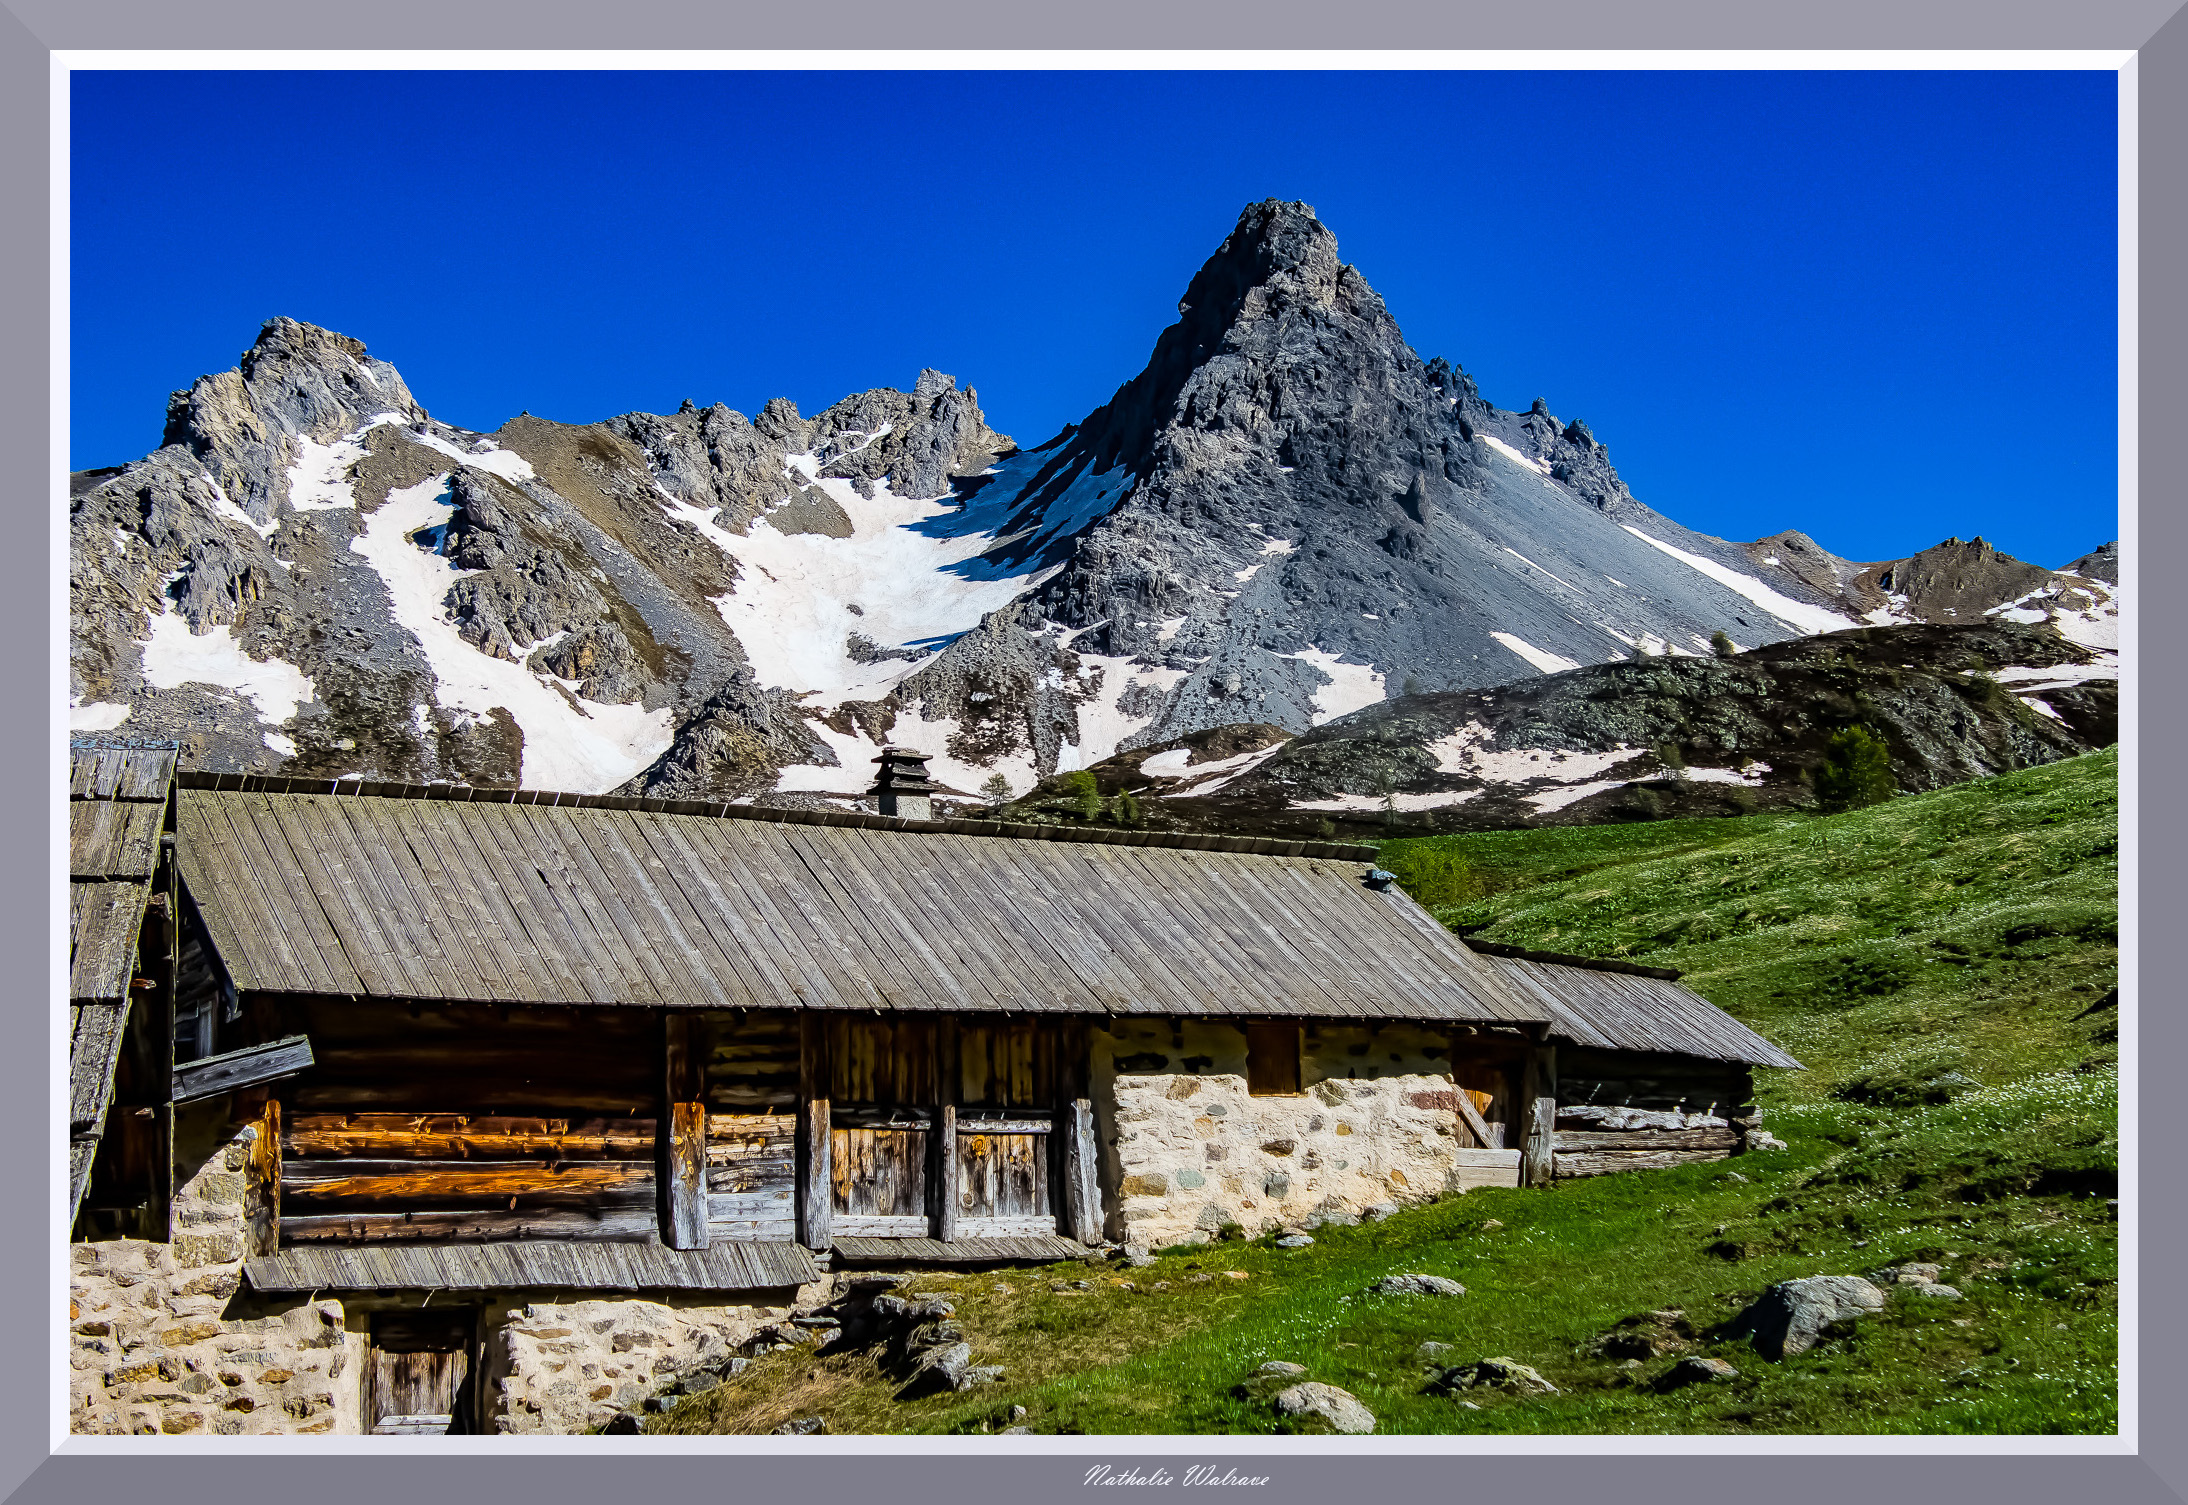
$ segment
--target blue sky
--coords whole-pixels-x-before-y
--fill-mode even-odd
[[[523,410],[568,422],[718,399],[749,413],[779,395],[811,414],[854,389],[909,383],[929,364],[976,388],[995,426],[1032,445],[1099,404],[1140,368],[1187,282],[1249,201],[1274,196],[1311,202],[1420,351],[1465,366],[1494,403],[1586,418],[1640,499],[1697,530],[1744,539],[1795,527],[1857,559],[1894,558],[1957,534],[2054,567],[2116,535],[2116,76],[2097,73],[1048,73],[77,73],[72,84],[71,465],[117,464],[157,446],[168,391],[235,362],[264,319],[282,313],[362,338],[440,419],[486,430]]]

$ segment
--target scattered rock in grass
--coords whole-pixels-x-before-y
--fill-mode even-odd
[[[968,1389],[978,1385],[999,1382],[1005,1375],[1005,1367],[997,1365],[985,1365],[966,1368],[954,1388],[961,1390]]]
[[[1015,1425],[1005,1429],[1000,1435],[1010,1436],[1015,1435],[1031,1435],[1031,1427],[1023,1425]]]
[[[602,1428],[603,1435],[636,1435],[642,1432],[642,1423],[636,1414],[625,1412],[612,1417]]]
[[[1459,1401],[1459,1405],[1464,1408],[1475,1411],[1479,1411],[1483,1409],[1478,1403],[1466,1400]]]
[[[1079,1279],[1069,1282],[1072,1288],[1078,1290],[1089,1290],[1093,1288],[1091,1281],[1084,1279]]]
[[[1636,1362],[1656,1357],[1661,1350],[1656,1339],[1647,1332],[1609,1332],[1598,1338],[1588,1351],[1591,1356],[1606,1359]]]
[[[1681,1359],[1657,1379],[1656,1388],[1666,1392],[1698,1383],[1706,1383],[1737,1378],[1739,1371],[1729,1363],[1717,1358],[1690,1355]]]
[[[1028,1410],[1023,1404],[1013,1404],[1009,1410],[1009,1420],[1015,1423],[1025,1421],[1029,1414]]]
[[[1749,1178],[1737,1172],[1728,1172],[1718,1179],[1722,1181],[1739,1184],[1750,1184]]]
[[[1623,1318],[1608,1331],[1598,1336],[1587,1351],[1592,1357],[1616,1360],[1643,1360],[1686,1349],[1698,1335],[1681,1308],[1665,1308]]]
[[[1167,1281],[1156,1281],[1149,1287],[1150,1291],[1165,1291],[1171,1288],[1171,1282]]]
[[[1746,1147],[1749,1152],[1766,1151],[1782,1151],[1788,1149],[1789,1145],[1766,1130],[1758,1128],[1750,1131],[1746,1137]]]
[[[1400,1209],[1395,1202],[1385,1202],[1372,1205],[1364,1209],[1362,1216],[1368,1221],[1379,1222],[1396,1215]]]
[[[1300,1376],[1308,1373],[1306,1366],[1286,1361],[1266,1361],[1253,1372],[1255,1376]]]
[[[1426,1341],[1417,1346],[1415,1358],[1420,1361],[1443,1367],[1455,1350],[1454,1346],[1448,1343],[1433,1341]]]
[[[1492,1218],[1485,1221],[1480,1227],[1483,1232],[1498,1230],[1505,1226],[1501,1220]]]
[[[1304,1233],[1295,1233],[1278,1239],[1273,1242],[1274,1248],[1290,1250],[1312,1246],[1315,1242],[1312,1236]]]
[[[1838,1324],[1884,1309],[1885,1293],[1869,1281],[1856,1276],[1814,1276],[1782,1282],[1772,1286],[1727,1325],[1726,1336],[1751,1336],[1756,1350],[1765,1359],[1775,1361],[1808,1350]]]
[[[821,1416],[813,1415],[791,1420],[772,1430],[774,1435],[811,1435],[827,1432],[826,1420]]]
[[[1008,1296],[1014,1294],[1014,1288],[1006,1284],[998,1284],[990,1288],[993,1294],[1001,1296]]]
[[[1963,1293],[1953,1286],[1939,1282],[1941,1266],[1931,1263],[1913,1263],[1883,1269],[1873,1273],[1871,1279],[1885,1286],[1907,1289],[1913,1294],[1944,1300],[1963,1300]]]
[[[1120,1280],[1115,1283],[1119,1289],[1125,1292],[1137,1292],[1138,1288],[1135,1282],[1128,1280]]]
[[[1369,1288],[1370,1293],[1386,1295],[1460,1296],[1465,1295],[1465,1288],[1457,1281],[1444,1277],[1418,1273],[1408,1273],[1384,1277]]]
[[[1196,1283],[1212,1281],[1215,1277],[1207,1272],[1198,1272],[1188,1276],[1189,1280]]]
[[[944,1389],[955,1390],[968,1388],[972,1354],[969,1342],[960,1340],[930,1348],[920,1353],[914,1363],[907,1390],[911,1394],[930,1393]]]
[[[1536,1370],[1504,1355],[1446,1369],[1430,1386],[1431,1391],[1446,1393],[1459,1390],[1486,1388],[1499,1389],[1521,1394],[1559,1394],[1558,1388]]]
[[[1122,1251],[1121,1262],[1129,1267],[1140,1268],[1154,1263],[1154,1256],[1146,1247],[1128,1246]]]
[[[1373,1433],[1376,1423],[1374,1415],[1352,1394],[1338,1387],[1311,1381],[1291,1386],[1274,1397],[1277,1412],[1291,1422],[1294,1430],[1327,1430],[1350,1435]]]

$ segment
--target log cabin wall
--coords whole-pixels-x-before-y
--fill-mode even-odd
[[[799,1099],[800,1038],[797,1014],[786,1011],[708,1012],[699,1016],[706,1126],[707,1229],[710,1239],[786,1241],[796,1238],[795,1126]]]
[[[660,1016],[652,1011],[304,1001],[281,1009],[283,1026],[310,1034],[317,1065],[281,1089],[280,1232],[282,1244],[575,1239],[650,1240],[657,1230],[656,1142],[663,1064]]]
[[[1559,1050],[1554,1174],[1563,1179],[1726,1158],[1744,1150],[1746,1132],[1757,1123],[1751,1066],[1690,1056],[1592,1049],[1568,1045]]]

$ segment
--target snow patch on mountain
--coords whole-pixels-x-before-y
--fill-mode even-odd
[[[1114,755],[1127,738],[1152,723],[1153,716],[1127,714],[1117,704],[1142,670],[1131,657],[1081,653],[1079,673],[1082,679],[1098,673],[1101,677],[1096,695],[1074,708],[1080,734],[1076,743],[1066,739],[1059,748],[1057,772],[1089,767]]]
[[[91,732],[112,730],[120,726],[130,715],[131,707],[126,704],[79,703],[73,696],[69,708],[69,728],[71,732]]]
[[[1191,781],[1187,787],[1163,793],[1162,798],[1202,797],[1217,792],[1271,758],[1289,743],[1280,742],[1260,750],[1193,766],[1183,770]],[[1162,763],[1165,771],[1174,765],[1164,761],[1180,754],[1190,756],[1187,750],[1180,749],[1150,758],[1140,766],[1142,772],[1156,777],[1160,771],[1150,765]]]
[[[1580,667],[1575,661],[1533,646],[1514,634],[1494,630],[1489,636],[1538,670],[1547,673],[1566,671]]]
[[[356,506],[349,472],[364,456],[363,438],[371,429],[385,423],[404,423],[403,415],[383,412],[325,446],[302,435],[295,436],[296,457],[287,469],[288,503],[296,511],[327,510]]]
[[[1444,737],[1428,743],[1425,750],[1435,756],[1438,772],[1476,778],[1493,783],[1511,783],[1547,777],[1567,782],[1594,778],[1637,755],[1635,750],[1622,743],[1607,752],[1591,752],[1552,748],[1493,749],[1485,745],[1494,735],[1490,727],[1471,721]]]
[[[1491,435],[1484,434],[1480,436],[1489,447],[1521,466],[1543,477],[1550,476],[1550,467],[1547,463],[1528,456],[1504,441]]]
[[[1408,813],[1451,807],[1481,796],[1481,790],[1466,790],[1422,793],[1396,793],[1388,797],[1388,805],[1384,797],[1345,793],[1331,798],[1291,802],[1291,808],[1299,810],[1335,812],[1376,812],[1395,807],[1398,811]]]
[[[1736,592],[1801,633],[1819,634],[1857,627],[1860,623],[1835,612],[1788,597],[1752,576],[1736,571],[1711,559],[1676,548],[1645,533],[1630,524],[1620,524],[1626,532]]]
[[[1274,656],[1306,663],[1325,675],[1327,682],[1314,692],[1312,699],[1315,710],[1311,721],[1318,726],[1328,721],[1379,702],[1385,698],[1385,676],[1371,666],[1342,663],[1339,655],[1310,647],[1300,652]]]
[[[601,794],[632,778],[667,750],[674,736],[670,710],[588,701],[574,694],[574,681],[560,681],[480,651],[462,639],[445,606],[455,581],[475,572],[458,570],[439,552],[443,532],[455,513],[445,474],[392,492],[350,543],[388,586],[394,620],[416,638],[436,678],[435,701],[444,708],[483,717],[496,708],[504,708],[523,733],[521,781],[524,787]]]
[[[944,645],[1047,579],[1059,566],[1039,563],[1037,550],[1017,569],[982,566],[1013,522],[1013,544],[1033,535],[1073,531],[1108,507],[1124,485],[1122,471],[1080,476],[1028,528],[1014,505],[1034,477],[1021,455],[994,468],[995,479],[962,508],[946,498],[904,499],[880,482],[866,498],[851,481],[820,476],[821,458],[804,453],[788,457],[787,472],[795,484],[820,490],[852,525],[850,537],[781,532],[763,517],[742,537],[715,526],[714,513],[669,500],[665,507],[737,561],[738,584],[713,603],[744,648],[761,685],[790,691],[815,709],[884,697]]]
[[[203,634],[192,633],[187,619],[174,611],[171,601],[161,613],[150,617],[150,635],[143,641],[142,676],[153,688],[172,689],[187,684],[210,685],[252,700],[263,725],[282,725],[293,719],[300,703],[314,699],[313,681],[293,665],[278,657],[260,661],[247,656],[228,625],[222,624]]]

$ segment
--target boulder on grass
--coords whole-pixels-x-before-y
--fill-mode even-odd
[[[1559,1389],[1536,1370],[1506,1356],[1497,1356],[1446,1369],[1430,1386],[1431,1390],[1442,1393],[1473,1389],[1494,1388],[1520,1394],[1557,1394]]]
[[[1656,1388],[1663,1391],[1670,1391],[1698,1383],[1707,1383],[1737,1378],[1740,1371],[1724,1360],[1702,1356],[1688,1356],[1680,1360],[1657,1379]]]
[[[1338,1387],[1311,1381],[1294,1385],[1280,1392],[1275,1399],[1276,1411],[1293,1424],[1293,1430],[1323,1430],[1352,1435],[1372,1433],[1377,1420],[1355,1396]]]
[[[1444,1277],[1419,1273],[1407,1273],[1384,1277],[1369,1288],[1371,1294],[1391,1295],[1461,1296],[1465,1294],[1465,1287],[1457,1281]]]
[[[1814,1276],[1774,1284],[1733,1320],[1727,1331],[1730,1336],[1751,1336],[1756,1351],[1765,1359],[1776,1361],[1811,1349],[1833,1326],[1885,1308],[1885,1293],[1868,1280],[1853,1276]]]

